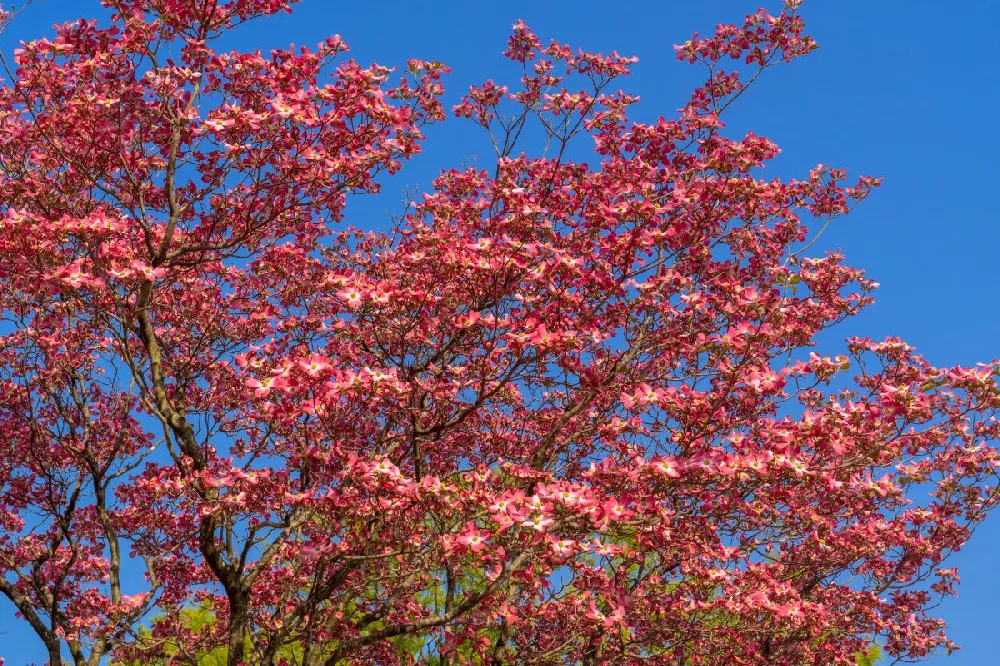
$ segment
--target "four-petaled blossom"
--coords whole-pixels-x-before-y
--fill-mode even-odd
[[[461,534],[456,539],[457,542],[466,546],[474,552],[479,552],[485,548],[489,535],[488,533],[480,531],[474,527],[469,527]]]
[[[363,303],[363,295],[361,290],[354,287],[349,287],[336,292],[338,297],[343,301],[344,301],[349,308],[354,309],[359,308]]]
[[[166,270],[162,267],[156,267],[156,268],[137,260],[131,262],[130,267],[143,279],[149,281],[164,277],[166,274]]]
[[[575,541],[563,539],[552,539],[550,542],[553,552],[560,556],[565,557],[573,554],[576,549]]]
[[[610,499],[604,503],[603,507],[606,517],[613,519],[623,519],[629,517],[632,513],[632,511],[617,499]]]
[[[774,609],[779,617],[797,618],[802,616],[803,610],[801,603],[791,602],[779,605]]]
[[[662,388],[655,388],[647,383],[641,383],[636,390],[635,395],[636,400],[643,404],[656,404],[667,394]]]
[[[272,389],[285,389],[289,387],[288,381],[278,376],[269,376],[262,379],[250,378],[246,379],[246,385],[251,388],[255,389],[254,393],[256,397],[263,397],[268,395]]]
[[[597,608],[595,600],[591,599],[589,603],[589,610],[585,613],[585,617],[596,620],[606,627],[612,627],[623,623],[624,615],[624,608],[617,606],[612,606],[613,610],[611,615],[606,614]]]
[[[672,478],[677,478],[681,476],[675,461],[673,458],[662,458],[652,463],[653,468],[663,475]]]
[[[329,359],[318,354],[312,354],[309,357],[298,362],[299,367],[309,375],[314,377],[330,369],[332,366]]]
[[[271,103],[272,107],[281,118],[290,118],[296,114],[295,108],[287,103],[282,96],[278,95]]]
[[[529,527],[536,531],[542,532],[554,523],[553,519],[549,518],[542,514],[536,514],[524,521],[520,524],[525,527]]]

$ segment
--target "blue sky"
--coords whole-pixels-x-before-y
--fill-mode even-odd
[[[770,173],[795,177],[819,162],[885,178],[885,184],[850,217],[834,225],[822,239],[823,248],[842,248],[851,264],[863,267],[881,284],[876,305],[835,331],[836,337],[900,335],[937,365],[968,364],[1000,356],[996,299],[1000,282],[1000,229],[996,223],[994,155],[1000,148],[1000,125],[988,120],[1000,103],[995,66],[1000,60],[1000,43],[995,34],[1000,2],[939,3],[928,0],[806,0],[801,11],[821,48],[809,57],[771,71],[737,103],[727,121],[734,132],[750,129],[775,141],[784,150]],[[472,83],[509,73],[500,55],[512,23],[521,17],[541,36],[593,50],[639,56],[633,75],[623,86],[642,97],[637,113],[643,118],[673,114],[702,76],[702,70],[675,61],[672,45],[686,40],[692,31],[710,32],[716,23],[738,21],[764,0],[594,2],[577,0],[471,2],[467,0],[343,2],[303,0],[292,14],[245,25],[232,45],[265,49],[293,43],[311,45],[336,32],[342,35],[358,61],[404,66],[408,57],[447,62],[454,71],[445,81],[449,106]],[[995,603],[1000,594],[995,554],[1000,546],[999,514],[979,529],[970,544],[952,559],[963,575],[960,595],[939,609],[962,650],[949,658],[939,657],[926,662],[934,665],[969,666],[995,663]],[[483,137],[465,123],[452,120],[429,130],[426,148],[376,200],[350,203],[348,222],[360,226],[384,226],[389,212],[397,212],[404,185],[426,188],[438,169],[488,157]],[[8,55],[17,40],[42,36],[53,22],[101,13],[96,0],[38,0],[0,40],[0,46]],[[8,605],[0,601],[0,652],[11,666],[44,659],[33,635],[11,618]],[[775,11],[781,2],[767,1],[764,6]]]

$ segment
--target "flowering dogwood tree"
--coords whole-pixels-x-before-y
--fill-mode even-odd
[[[796,181],[764,178],[761,169],[778,148],[759,135],[727,136],[723,112],[763,70],[813,50],[794,1],[677,46],[679,59],[708,65],[709,77],[675,118],[640,124],[627,118],[635,97],[617,90],[634,59],[542,43],[524,24],[515,25],[505,55],[525,70],[520,82],[475,86],[454,108],[455,115],[482,126],[497,150],[490,169],[447,170],[383,233],[355,229],[341,222],[346,196],[370,191],[419,149],[423,124],[444,119],[441,64],[412,61],[406,74],[349,60],[339,36],[308,50],[243,53],[216,49],[217,40],[245,21],[289,9],[289,0],[105,0],[111,23],[69,22],[50,40],[27,41],[8,61],[0,103],[0,590],[47,648],[50,661],[191,664],[209,653],[230,666],[372,664],[850,664],[876,641],[886,654],[913,659],[950,645],[929,610],[958,578],[940,564],[997,502],[997,365],[935,369],[899,339],[850,338],[837,356],[818,355],[814,336],[870,304],[875,284],[837,255],[811,252],[818,230],[868,195],[878,180],[820,166]],[[593,149],[589,165],[570,157]]]

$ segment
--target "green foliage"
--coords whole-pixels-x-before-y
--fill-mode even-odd
[[[204,606],[194,607],[181,611],[182,620],[186,626],[196,633],[207,627],[214,625],[216,619],[211,610]],[[199,666],[226,666],[228,651],[223,647],[219,647],[210,651],[196,654]],[[167,656],[167,660],[136,660],[129,662],[113,662],[110,666],[158,666],[169,662],[169,658],[174,656],[179,652],[175,646],[168,644],[164,650]],[[151,637],[151,631],[143,627],[140,631],[140,639],[147,639]],[[159,620],[153,619],[154,624]]]
[[[215,624],[216,618],[212,611],[204,606],[182,610],[182,618],[185,625],[196,633]],[[400,655],[415,657],[426,645],[425,637],[416,634],[396,637],[388,640],[396,646]],[[221,646],[208,651],[203,651],[196,654],[198,666],[227,666],[228,651],[226,647]],[[165,647],[166,658],[152,660],[146,659],[123,662],[112,662],[109,666],[164,666],[173,663],[170,658],[178,655],[178,649],[171,645]],[[304,650],[300,642],[294,639],[279,649],[277,656],[286,660],[290,663],[297,664],[302,662]],[[150,629],[144,628],[140,630],[140,639],[148,639],[152,636]],[[376,621],[370,628],[376,630],[383,628],[384,624]],[[253,654],[253,647],[248,639],[246,646],[247,654]],[[349,604],[348,613],[353,610]],[[159,621],[154,618],[153,623]]]
[[[878,661],[883,657],[880,648],[876,645],[872,645],[867,652],[859,653],[856,657],[856,662],[858,666],[875,666]]]

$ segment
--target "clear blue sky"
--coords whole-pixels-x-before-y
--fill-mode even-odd
[[[943,3],[930,0],[806,0],[801,11],[821,49],[808,57],[772,71],[739,101],[727,121],[735,132],[750,129],[777,142],[784,150],[772,173],[794,177],[820,162],[886,178],[884,184],[858,211],[824,235],[823,246],[843,249],[852,264],[863,267],[882,284],[875,307],[836,330],[837,337],[900,335],[937,365],[968,364],[1000,356],[997,303],[1000,271],[995,162],[1000,146],[1000,124],[990,120],[1000,104],[996,66],[1000,59],[1000,40],[996,35],[1000,2]],[[449,105],[473,83],[508,72],[500,56],[512,22],[522,17],[540,36],[594,50],[640,56],[627,88],[641,96],[640,116],[672,115],[701,76],[701,70],[675,61],[672,45],[686,40],[692,31],[710,32],[716,23],[738,21],[762,2],[776,12],[781,0],[499,1],[438,0],[433,2],[302,0],[291,17],[283,15],[244,26],[233,45],[243,48],[312,45],[334,32],[342,35],[358,61],[404,66],[408,57],[445,61],[454,69],[446,81]],[[981,666],[996,663],[996,601],[1000,596],[997,552],[1000,547],[1000,514],[980,528],[969,545],[952,559],[964,579],[958,596],[939,609],[962,650],[950,658],[939,657],[927,662],[936,666]],[[480,136],[453,119],[429,131],[425,152],[411,163],[378,200],[352,204],[347,221],[360,226],[384,226],[385,212],[397,212],[403,185],[426,187],[439,168],[455,166],[487,153]],[[0,41],[8,54],[16,39],[40,37],[53,22],[100,13],[97,0],[38,0]],[[0,600],[0,654],[13,666],[44,659],[36,638],[10,616],[9,605]]]

